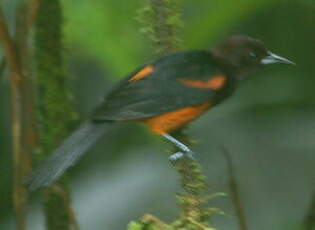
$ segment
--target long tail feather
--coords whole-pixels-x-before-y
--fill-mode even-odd
[[[26,185],[29,190],[33,190],[50,185],[70,167],[74,165],[89,148],[97,142],[99,138],[103,136],[105,132],[113,123],[106,122],[102,123],[96,123],[91,121],[87,121],[81,125],[71,136],[66,139],[62,145],[55,149],[51,156],[48,157],[30,176],[26,181]]]

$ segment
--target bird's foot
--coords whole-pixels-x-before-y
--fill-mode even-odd
[[[194,153],[192,151],[182,152],[178,151],[180,152],[177,152],[173,154],[169,157],[169,159],[173,165],[174,164],[178,162],[178,161],[186,159],[191,160],[195,160]]]

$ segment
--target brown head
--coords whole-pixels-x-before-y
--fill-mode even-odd
[[[254,72],[263,66],[276,63],[293,64],[294,63],[285,58],[279,56],[269,51],[261,41],[251,38],[247,36],[239,35],[235,35],[230,37],[220,44],[211,50],[212,53],[216,59],[222,67],[238,77],[242,78],[250,73]]]

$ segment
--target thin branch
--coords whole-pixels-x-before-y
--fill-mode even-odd
[[[2,80],[5,72],[6,66],[5,56],[4,58],[3,56],[0,62],[0,80]]]
[[[1,6],[0,8],[0,41],[2,44],[4,48],[5,53],[5,57],[7,61],[9,67],[12,73],[12,79],[14,87],[19,87],[21,83],[22,75],[20,63],[14,42],[9,33],[9,32],[5,18]]]
[[[0,7],[0,41],[4,48],[5,55],[6,61],[10,70],[11,100],[11,114],[12,136],[13,167],[13,200],[16,219],[17,227],[18,230],[22,230],[25,229],[25,210],[26,192],[21,184],[24,174],[24,168],[20,166],[23,165],[23,159],[21,145],[21,135],[22,119],[21,106],[22,102],[21,91],[21,83],[23,78],[23,74],[21,70],[21,66],[20,62],[14,42],[9,33],[4,15]]]
[[[27,6],[28,10],[26,11],[28,12],[27,17],[27,27],[30,28],[32,27],[36,20],[37,14],[38,14],[38,10],[40,6],[40,0],[29,0]]]
[[[57,146],[55,145],[64,139],[69,133],[76,121],[76,115],[73,109],[72,98],[66,83],[67,81],[67,76],[64,65],[63,54],[62,29],[63,27],[62,6],[59,0],[40,0],[40,4],[36,17],[34,39],[35,44],[34,51],[36,73],[37,113],[37,122],[39,127],[40,151],[34,154],[34,158],[42,158],[48,155]],[[69,230],[78,223],[74,219],[74,213],[71,207],[70,191],[65,175],[57,182],[58,190],[54,189],[55,186],[44,191],[44,209],[46,224],[46,228],[50,230]]]
[[[229,179],[229,184],[231,196],[235,211],[236,215],[238,219],[239,226],[239,230],[248,230],[248,225],[247,227],[246,219],[243,206],[241,200],[239,192],[239,190],[237,182],[235,178],[235,174],[233,166],[232,160],[227,150],[223,147],[222,148],[222,152],[226,159],[227,163]]]
[[[307,230],[315,230],[315,193],[314,191],[313,196],[311,202],[311,204],[309,208],[309,210],[306,215],[304,221],[304,229]]]
[[[174,165],[180,176],[180,181],[183,192],[177,195],[177,200],[180,207],[180,218],[170,225],[166,225],[155,217],[150,216],[150,223],[154,225],[157,229],[208,229],[212,229],[209,225],[208,220],[213,214],[222,213],[219,209],[208,207],[208,201],[215,196],[207,196],[208,187],[205,176],[199,163],[193,159],[183,158]],[[146,5],[140,10],[139,21],[144,24],[143,31],[148,33],[156,48],[158,54],[165,54],[177,50],[179,45],[178,32],[182,25],[180,18],[180,11],[176,0],[147,0]],[[185,134],[181,131],[171,134],[181,141],[187,144],[191,144],[191,142]]]
[[[22,144],[24,152],[24,161],[30,171],[31,159],[31,154],[37,147],[38,141],[36,129],[35,115],[34,86],[32,75],[32,55],[29,44],[30,33],[30,29],[31,25],[29,21],[30,15],[34,14],[32,7],[32,1],[28,1],[19,6],[16,11],[16,45],[20,58],[21,69],[23,73],[22,84],[21,83],[23,101],[22,106],[23,121],[22,122]]]
[[[53,185],[52,188],[55,192],[59,194],[62,198],[68,212],[69,214],[70,222],[71,226],[72,224],[73,230],[80,230],[79,224],[78,221],[75,216],[75,213],[72,208],[70,204],[71,204],[68,193],[61,187],[58,185]]]
[[[166,53],[178,50],[180,41],[179,36],[179,32],[182,26],[179,7],[177,2],[179,0],[147,0],[147,6],[143,7],[139,12],[138,20],[145,25],[144,26],[141,31],[148,34],[154,45],[155,49],[158,54],[166,54]]]
[[[213,215],[222,213],[222,211],[218,209],[209,207],[208,202],[217,195],[209,196],[208,193],[208,185],[206,181],[206,177],[203,172],[201,166],[198,161],[187,158],[179,161],[175,166],[180,176],[181,186],[184,191],[180,193],[177,197],[178,202],[181,211],[180,220],[176,225],[177,228],[185,228],[193,224],[198,229],[205,229],[210,228],[208,221]],[[188,137],[181,129],[179,132],[173,133],[180,141],[188,145],[192,145],[192,141]]]

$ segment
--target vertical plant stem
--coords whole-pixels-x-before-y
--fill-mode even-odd
[[[177,49],[177,44],[175,36],[175,28],[169,21],[171,17],[172,9],[171,7],[172,1],[158,0],[150,0],[153,12],[152,16],[153,16],[152,20],[154,21],[153,26],[153,28],[156,39],[155,38],[156,45],[162,54],[167,53],[171,51],[173,51]]]
[[[313,195],[309,209],[305,217],[304,222],[304,229],[307,230],[315,230],[315,193],[314,191]]]
[[[182,224],[185,225],[192,221],[197,222],[202,222],[206,220],[205,209],[207,201],[204,196],[207,189],[207,184],[205,180],[205,176],[203,175],[201,167],[197,161],[186,159],[179,162],[176,168],[180,174],[181,180],[181,184],[184,191],[178,195],[179,204],[181,209],[181,216]]]
[[[41,144],[39,158],[46,157],[56,146],[59,143],[68,135],[74,124],[75,116],[72,106],[71,94],[67,88],[66,81],[66,75],[62,55],[63,50],[62,41],[62,10],[59,0],[40,0],[35,25],[35,48],[36,70],[37,76],[36,80],[37,84],[37,99],[38,119],[40,126],[40,140]],[[54,185],[47,189],[44,193],[44,206],[46,221],[46,227],[50,230],[69,230],[75,225],[70,203],[70,193],[66,179],[63,177]]]
[[[30,42],[29,43],[30,38],[29,33],[32,24],[28,20],[30,14],[34,14],[32,13],[30,4],[33,2],[26,2],[20,5],[17,9],[16,16],[16,32],[15,32],[17,52],[18,52],[20,59],[21,70],[23,74],[23,78],[21,80],[21,91],[23,102],[21,106],[22,110],[22,126],[21,137],[23,156],[23,162],[25,166],[26,171],[30,172],[31,162],[31,155],[35,150],[37,146],[37,137],[35,117],[34,86],[33,88],[32,68],[31,70],[32,62],[32,56],[31,51],[29,46]]]
[[[13,169],[13,201],[16,220],[16,228],[19,230],[25,230],[25,211],[26,191],[22,185],[23,176],[25,175],[25,165],[23,161],[23,153],[21,145],[22,116],[22,84],[23,74],[21,70],[21,66],[18,53],[14,42],[12,38],[9,33],[5,19],[1,7],[0,10],[0,41],[4,47],[5,57],[8,66],[10,70],[10,77],[11,99],[11,114],[12,136]]]
[[[3,80],[3,76],[6,68],[6,62],[4,56],[2,59],[1,57],[0,64],[0,81]]]
[[[144,27],[141,31],[147,32],[155,47],[157,54],[165,54],[177,50],[179,46],[181,39],[179,39],[179,32],[182,26],[182,21],[181,23],[179,8],[178,4],[178,0],[147,0],[147,6],[140,10],[140,14],[139,21],[143,23]]]
[[[202,171],[202,168],[198,161],[186,158],[179,161],[175,166],[180,175],[181,187],[183,188],[183,192],[179,193],[177,197],[181,212],[180,217],[180,222],[176,226],[177,229],[183,229],[187,228],[196,229],[206,229],[207,226],[209,226],[208,220],[214,214],[221,212],[220,210],[213,208],[208,208],[208,203],[211,198],[207,194],[208,189],[208,185],[206,181],[206,177]],[[192,142],[182,130],[173,134],[181,141],[191,146]]]
[[[180,221],[176,228],[185,228],[191,224],[198,228],[198,225],[204,225],[208,217],[212,214],[211,210],[206,207],[208,200],[205,195],[208,186],[207,185],[201,167],[197,161],[186,159],[177,163],[175,167],[179,173],[180,177],[181,185],[184,191],[177,196],[181,212],[180,217]],[[150,36],[156,47],[158,54],[165,54],[174,51],[178,49],[180,40],[178,36],[182,23],[180,19],[180,11],[176,1],[164,0],[149,0],[149,5],[144,12],[147,14],[148,22],[147,31],[150,31]],[[187,143],[190,143],[187,136],[180,131],[175,134],[178,138]]]
[[[230,156],[227,150],[223,148],[223,153],[226,159],[228,168],[229,182],[230,191],[232,202],[234,206],[235,212],[238,219],[239,226],[239,230],[248,230],[244,209],[241,200],[238,185],[236,180],[232,161]]]
[[[218,210],[206,207],[209,200],[206,192],[208,187],[201,166],[197,161],[189,159],[183,159],[176,163],[175,167],[180,175],[180,180],[183,191],[177,197],[181,212],[179,220],[175,222],[174,229],[206,229],[208,225],[206,222],[211,215],[218,212]],[[146,6],[140,10],[140,15],[139,19],[144,25],[143,31],[148,33],[156,48],[158,54],[165,54],[174,51],[178,49],[180,40],[178,35],[182,24],[180,17],[180,11],[178,5],[178,1],[164,0],[148,0]],[[180,131],[173,134],[184,143],[190,144],[189,138]]]
[[[26,5],[28,12],[26,19],[26,24],[27,28],[31,28],[32,25],[33,27],[34,22],[35,22],[38,11],[39,6],[40,4],[40,0],[29,0],[27,6]]]

